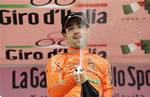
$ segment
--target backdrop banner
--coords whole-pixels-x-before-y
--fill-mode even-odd
[[[43,65],[34,65],[36,66],[27,67],[23,67],[5,68],[0,68],[0,96],[3,97],[48,97],[47,90],[46,78],[45,71],[45,66]],[[112,76],[113,76],[112,80],[114,88],[113,91],[113,97],[149,97],[150,83],[150,64],[113,64],[112,67]]]
[[[1,0],[0,3],[0,65],[13,64],[46,64],[48,58],[55,54],[60,53],[66,52],[67,44],[60,32],[61,30],[61,23],[63,22],[63,18],[70,12],[77,11],[83,12],[86,16],[86,18],[90,25],[90,37],[88,46],[91,53],[96,53],[103,57],[108,59],[112,63],[150,63],[150,33],[149,29],[150,19],[150,4],[149,0],[116,0],[115,2],[111,0],[49,0]]]

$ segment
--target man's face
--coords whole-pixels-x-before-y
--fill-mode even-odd
[[[88,29],[85,25],[77,23],[75,23],[66,28],[66,32],[65,37],[67,40],[67,41],[71,47],[78,48],[82,48],[87,47],[87,43],[89,31],[89,27]]]

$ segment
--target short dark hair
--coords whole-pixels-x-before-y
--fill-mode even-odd
[[[66,34],[65,29],[68,28],[71,24],[78,23],[82,25],[85,25],[88,29],[89,25],[85,17],[84,13],[80,12],[72,12],[70,13],[65,17],[63,22],[62,25],[62,30],[61,32],[64,36],[65,32]]]

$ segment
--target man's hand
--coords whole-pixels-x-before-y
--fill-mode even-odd
[[[76,66],[74,70],[74,71],[73,75],[75,80],[76,80],[77,84],[81,84],[85,82],[86,80],[86,76],[85,71],[82,66]]]

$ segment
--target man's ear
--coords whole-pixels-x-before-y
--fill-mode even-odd
[[[64,37],[66,37],[66,33],[64,33],[66,32],[62,33]]]
[[[62,34],[65,38],[66,36],[66,30],[64,28]]]

